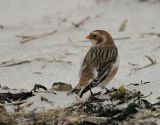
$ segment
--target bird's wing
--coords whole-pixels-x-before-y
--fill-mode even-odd
[[[89,83],[79,94],[80,99],[83,95],[85,93],[92,88],[98,86],[101,82],[107,78],[112,68],[113,64],[113,62],[108,62],[108,63],[105,68],[105,70],[102,70],[98,72],[98,76]]]
[[[88,85],[90,80],[93,80],[95,76],[95,73],[94,73],[96,69],[96,67],[97,67],[95,62],[97,58],[96,56],[97,56],[98,49],[96,47],[92,47],[87,53],[83,61],[80,72],[80,78],[79,82],[78,87],[82,87],[81,86],[83,87]]]
[[[83,61],[80,72],[80,78],[79,82],[76,86],[76,87],[71,90],[71,91],[67,93],[69,95],[73,93],[76,93],[77,94],[81,92],[82,90],[83,89],[89,84],[92,79],[93,81],[94,74],[94,70],[93,72],[94,67],[92,63],[94,59],[93,57],[92,59],[92,54],[94,53],[95,49],[96,48],[91,48],[86,55]]]
[[[106,79],[110,72],[112,68],[113,64],[116,60],[118,55],[118,51],[117,48],[98,48],[98,49],[96,48],[94,52],[95,56],[91,58],[94,58],[94,61],[90,60],[88,61],[97,68],[97,74],[98,74],[96,78],[91,81],[83,90],[80,94],[80,97],[86,92],[90,89],[98,85],[105,79]],[[87,55],[86,56],[87,58]]]
[[[78,96],[78,93],[82,93],[81,92],[90,82],[92,78],[93,81],[94,72],[93,74],[92,67],[88,66],[85,66],[81,72],[79,83],[77,84],[75,88],[74,88],[69,92],[66,94],[69,95],[73,93],[76,93]]]

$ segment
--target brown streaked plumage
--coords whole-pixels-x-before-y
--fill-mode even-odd
[[[86,37],[86,38],[91,40],[92,44],[92,46],[88,52],[87,53],[82,64],[80,74],[80,78],[79,82],[74,89],[69,92],[68,95],[72,93],[76,93],[77,94],[81,97],[83,96],[83,94],[92,88],[96,86],[106,87],[104,86],[109,83],[110,80],[114,77],[117,72],[119,65],[118,50],[111,36],[108,32],[101,30],[96,30],[92,32]]]

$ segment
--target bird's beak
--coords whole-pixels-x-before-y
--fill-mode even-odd
[[[88,35],[84,38],[89,39],[91,39],[91,37],[92,36]]]

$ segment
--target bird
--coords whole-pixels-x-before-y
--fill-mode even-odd
[[[97,87],[105,88],[107,84],[111,81],[116,74],[118,70],[119,66],[120,59],[119,58],[118,48],[117,47],[113,40],[112,36],[106,31],[102,30],[95,30],[90,33],[90,34],[86,36],[86,39],[90,40],[92,44],[92,45],[87,53],[84,58],[83,62],[81,66],[80,73],[80,78],[78,84],[72,90],[67,93],[67,95],[76,94],[81,98],[83,95],[85,93],[90,90],[92,96],[93,94],[93,92],[91,90],[92,88]]]

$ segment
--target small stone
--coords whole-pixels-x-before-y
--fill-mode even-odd
[[[72,89],[72,85],[70,84],[59,82],[55,82],[57,83],[53,83],[52,88],[53,90],[60,91],[68,91]]]

